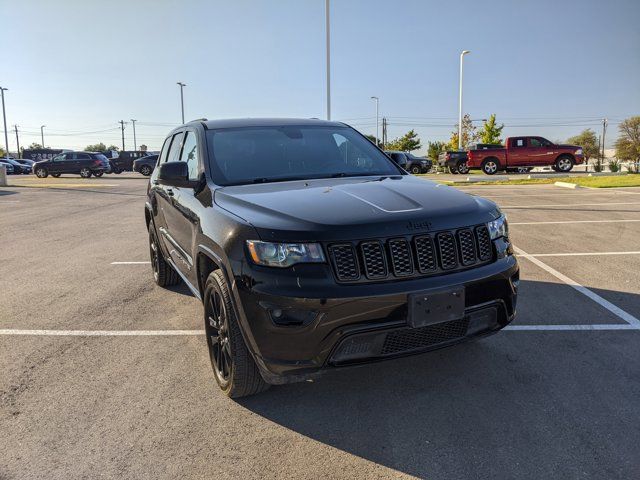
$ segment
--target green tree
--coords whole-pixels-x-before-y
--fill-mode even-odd
[[[120,149],[119,147],[114,145],[111,145],[107,147],[106,150],[111,151],[119,151]]]
[[[583,148],[583,153],[587,162],[588,162],[590,158],[597,156],[599,152],[599,148],[598,141],[596,134],[592,129],[585,129],[579,134],[575,136],[571,137],[567,139],[567,143],[580,146]]]
[[[411,151],[421,148],[421,142],[416,132],[412,129],[404,135],[389,142],[384,146],[388,150]]]
[[[490,144],[502,144],[501,136],[504,124],[498,126],[496,122],[496,114],[491,114],[488,120],[484,120],[482,128],[479,134],[479,138],[481,143]]]
[[[437,141],[432,142],[429,140],[427,150],[427,157],[436,162],[440,153],[446,151],[447,147],[447,142]]]
[[[44,147],[41,144],[37,143],[33,142],[35,143],[30,144],[28,148],[31,149],[40,149]]]
[[[619,126],[619,136],[615,143],[616,157],[622,160],[629,161],[636,163],[640,162],[640,116],[635,116],[624,120]]]
[[[462,122],[462,150],[468,150],[474,143],[478,143],[479,135],[477,132],[477,128],[473,125],[469,114],[464,114]],[[458,124],[456,124],[450,138],[449,147],[452,150],[458,150]]]
[[[94,152],[102,152],[107,150],[107,149],[104,143],[101,142],[96,144],[88,145],[85,147],[85,151]]]

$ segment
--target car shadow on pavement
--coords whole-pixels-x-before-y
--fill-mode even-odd
[[[5,196],[12,195],[17,193],[19,193],[14,191],[0,190],[0,191],[0,196]]]
[[[260,395],[238,400],[241,406],[279,425],[319,442],[387,467],[422,478],[552,478],[603,477],[630,478],[640,467],[633,445],[640,441],[640,423],[634,413],[638,393],[637,372],[628,362],[640,362],[640,355],[632,345],[640,338],[637,331],[522,332],[504,331],[495,335],[434,352],[364,366],[332,370],[314,382],[277,386]],[[557,293],[558,283],[522,281],[523,290],[534,283],[537,292]],[[640,306],[640,296],[595,290],[599,294],[624,295],[626,301]],[[582,302],[592,302],[577,295],[575,308],[579,313]],[[540,305],[540,319],[554,315]],[[599,323],[599,318],[583,318],[583,323]],[[606,475],[612,468],[621,468],[615,475]]]

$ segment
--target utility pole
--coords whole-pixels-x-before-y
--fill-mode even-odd
[[[382,122],[382,143],[381,148],[384,149],[387,142],[387,121],[386,117],[383,117]]]
[[[125,149],[125,144],[124,133],[125,123],[122,119],[121,121],[117,122],[121,124],[122,140],[122,151],[126,150]]]
[[[185,122],[184,109],[183,88],[187,85],[185,83],[181,82],[176,82],[180,87],[181,108],[182,116],[182,124],[186,123]]]
[[[331,80],[330,69],[330,0],[325,0],[325,19],[326,41],[326,106],[327,120],[331,120],[331,88],[330,84]]]
[[[463,63],[464,55],[465,55],[471,52],[467,50],[461,51],[460,58],[459,85],[459,104],[458,127],[458,150],[462,150],[462,123],[463,113],[462,115],[463,107]]]
[[[379,131],[379,98],[376,96],[371,96],[371,99],[375,100],[376,108],[376,146],[379,146],[380,142]]]
[[[6,115],[5,106],[4,95],[4,91],[8,90],[8,89],[0,86],[0,93],[2,100],[2,104],[3,116],[4,124],[5,144],[5,148],[6,150],[5,155],[8,160],[9,157],[8,134],[7,130]]]
[[[21,158],[19,141],[18,130],[18,125],[14,125],[15,134],[16,136],[17,152],[18,158]]]
[[[43,149],[45,148],[44,141],[43,128],[47,125],[41,125],[41,141],[42,141],[41,145]]]
[[[134,151],[137,151],[136,132],[135,127],[135,122],[138,120],[132,119],[131,120],[133,128],[134,149]]]
[[[602,131],[602,159],[604,163],[605,155],[605,138],[608,122],[607,118],[603,118],[602,123],[603,130]]]

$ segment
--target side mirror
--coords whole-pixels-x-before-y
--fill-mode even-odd
[[[194,188],[198,186],[199,182],[189,179],[189,172],[187,163],[179,161],[167,162],[160,165],[158,169],[158,183],[162,185],[177,187]]]

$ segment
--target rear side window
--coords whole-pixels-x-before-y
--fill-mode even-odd
[[[513,140],[512,141],[512,147],[519,148],[526,147],[526,142],[524,138],[517,138]]]
[[[181,132],[174,135],[169,151],[166,161],[170,162],[179,160],[179,156],[182,144],[183,133]]]
[[[81,160],[85,160],[90,159],[90,158],[89,154],[83,153],[79,153],[77,154],[76,155],[76,159]]]
[[[189,180],[197,180],[199,176],[199,170],[198,153],[196,136],[194,132],[188,131],[185,134],[181,156],[180,160],[187,163],[189,167]]]

